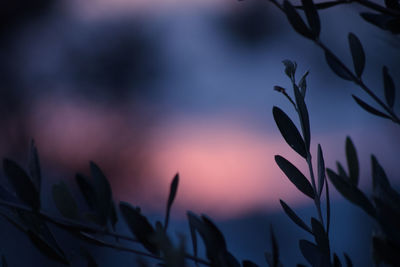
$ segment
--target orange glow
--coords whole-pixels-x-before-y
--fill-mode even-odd
[[[168,123],[147,130],[146,139],[144,144],[137,138],[138,124],[135,129],[128,118],[132,116],[129,112],[113,111],[82,101],[65,101],[54,97],[39,102],[31,120],[33,132],[39,146],[43,161],[74,170],[78,167],[87,168],[88,161],[101,159],[100,166],[104,168],[110,179],[117,199],[128,201],[154,211],[164,211],[170,182],[175,173],[179,172],[181,177],[179,190],[176,202],[177,216],[182,216],[187,209],[219,217],[230,217],[253,211],[274,209],[279,206],[279,199],[283,198],[291,204],[298,205],[308,200],[299,193],[278,168],[273,159],[275,154],[289,155],[289,159],[301,168],[301,159],[295,155],[279,136],[268,136],[262,131],[253,129],[242,123],[243,119],[232,119],[225,116],[210,118],[169,118]],[[145,179],[135,179],[139,168],[143,168],[141,174]],[[142,146],[142,150],[137,149],[138,145]],[[143,155],[143,165],[140,160]]]
[[[184,121],[158,132],[154,141],[153,156],[153,163],[155,176],[162,178],[161,188],[167,188],[171,178],[178,170],[181,176],[181,181],[177,205],[183,210],[191,209],[197,212],[202,212],[220,217],[235,216],[257,209],[267,209],[276,208],[279,204],[279,197],[289,201],[294,201],[298,204],[304,200],[277,167],[273,159],[274,155],[279,151],[285,154],[293,154],[288,151],[281,139],[272,138],[252,130],[243,125],[227,123],[222,117],[221,120],[194,121],[190,122]]]

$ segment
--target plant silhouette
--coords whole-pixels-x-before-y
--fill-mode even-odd
[[[70,255],[57,240],[49,225],[58,227],[89,244],[132,253],[154,261],[162,266],[177,267],[196,265],[219,267],[248,267],[257,266],[254,262],[247,260],[239,262],[231,252],[223,234],[211,218],[188,211],[187,215],[191,236],[193,252],[189,253],[185,249],[183,237],[173,243],[168,227],[171,211],[178,189],[180,177],[178,173],[172,179],[169,196],[167,200],[164,222],[151,222],[138,207],[126,202],[115,203],[109,181],[99,166],[90,161],[90,178],[78,173],[75,180],[81,194],[86,203],[86,212],[82,211],[66,183],[62,182],[53,185],[52,194],[54,202],[61,216],[50,214],[43,210],[41,203],[42,174],[38,150],[32,140],[30,148],[30,154],[27,171],[12,159],[3,159],[3,168],[9,183],[12,187],[12,192],[0,185],[0,215],[28,236],[38,250],[52,260],[66,265],[70,265]],[[306,176],[292,163],[283,156],[277,154],[274,159],[282,172],[298,190],[313,201],[316,211],[316,216],[310,218],[310,224],[304,220],[284,200],[280,200],[283,211],[296,225],[313,237],[314,242],[303,239],[299,240],[299,248],[303,256],[311,266],[353,266],[350,256],[344,254],[343,265],[339,256],[331,249],[329,233],[331,223],[329,190],[329,181],[344,198],[365,211],[380,226],[372,236],[372,259],[377,266],[382,263],[392,266],[400,266],[400,194],[392,187],[382,166],[374,155],[371,156],[373,195],[371,199],[358,187],[360,168],[356,147],[350,137],[345,138],[346,168],[338,161],[336,170],[325,167],[323,148],[319,144],[316,149],[311,147],[311,131],[309,114],[306,101],[308,71],[296,80],[297,63],[289,60],[283,60],[284,70],[290,81],[293,93],[281,86],[275,86],[274,89],[283,95],[292,105],[298,116],[300,129],[282,109],[275,106],[272,110],[273,117],[284,140],[307,164],[309,172]],[[275,0],[269,0],[285,14],[294,30],[304,37],[313,41],[324,51],[327,63],[334,73],[341,78],[351,81],[371,97],[377,107],[373,107],[357,96],[353,95],[355,102],[364,110],[376,116],[391,120],[394,124],[400,124],[400,119],[394,107],[396,88],[387,66],[382,68],[382,76],[385,99],[380,99],[365,83],[362,78],[366,56],[361,42],[354,33],[349,33],[348,38],[353,65],[353,71],[340,60],[320,39],[321,26],[318,10],[332,7],[342,4],[357,3],[371,9],[374,13],[360,13],[361,17],[369,23],[394,34],[400,33],[400,9],[399,2],[395,0],[385,0],[385,6],[366,0],[341,0],[314,4],[312,0],[302,0],[302,6],[295,6],[286,0],[280,3]],[[272,251],[265,253],[266,263],[272,267],[283,266],[284,260],[280,258],[278,241],[271,226],[271,237]],[[97,266],[96,259],[82,246],[81,253],[88,266]],[[121,217],[128,227],[130,234],[117,233],[115,226]],[[198,236],[203,241],[206,251],[206,259],[198,257]],[[1,262],[2,266],[8,266],[6,258],[3,254]],[[146,260],[136,263],[140,266],[150,266]],[[313,166],[312,158],[313,154],[317,159],[317,167]],[[298,10],[305,11],[306,22],[299,13]]]

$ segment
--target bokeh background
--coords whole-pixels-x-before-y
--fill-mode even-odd
[[[74,177],[76,172],[88,173],[90,159],[99,164],[110,179],[116,200],[123,200],[141,206],[144,213],[155,219],[162,219],[170,181],[177,171],[181,176],[179,192],[172,215],[174,232],[187,233],[186,210],[207,214],[215,220],[225,234],[231,251],[241,260],[247,258],[265,266],[263,252],[270,250],[269,227],[273,224],[281,249],[283,262],[287,267],[304,261],[297,247],[297,239],[309,237],[291,223],[280,209],[279,199],[283,199],[305,218],[316,215],[311,201],[301,195],[277,167],[273,158],[276,153],[285,156],[306,172],[305,164],[286,144],[279,134],[272,117],[272,106],[277,105],[293,116],[292,107],[282,95],[273,90],[274,85],[289,87],[289,81],[283,71],[282,59],[297,61],[299,76],[309,69],[307,99],[312,127],[312,149],[316,152],[317,143],[322,144],[327,166],[334,167],[336,159],[344,162],[344,142],[347,135],[351,136],[358,150],[361,164],[361,187],[368,193],[370,186],[370,153],[377,156],[396,187],[399,183],[398,155],[400,130],[388,121],[374,117],[361,110],[352,100],[351,93],[369,100],[356,86],[340,79],[329,70],[322,52],[314,44],[295,33],[279,10],[266,1],[250,0],[240,2],[233,0],[193,1],[161,0],[15,0],[0,3],[0,156],[11,158],[23,164],[27,162],[29,143],[32,137],[38,146],[46,183],[43,190],[50,191],[52,184],[65,179],[75,190]],[[323,39],[346,63],[351,64],[347,41],[347,32],[355,32],[364,45],[367,57],[366,82],[378,95],[382,96],[381,67],[387,65],[397,84],[400,73],[399,38],[365,23],[358,15],[360,7],[347,5],[320,12]],[[348,203],[332,189],[332,240],[334,249],[341,257],[345,251],[352,257],[356,266],[369,266],[370,236],[373,224],[363,212]],[[18,242],[2,246],[0,252],[8,256],[10,266],[22,266],[27,261],[36,266],[55,266],[32,248],[27,238],[2,221],[6,229],[3,240],[17,236]],[[94,253],[102,260],[100,266],[132,266],[134,256],[100,250]],[[43,195],[46,209],[55,211],[50,195]]]

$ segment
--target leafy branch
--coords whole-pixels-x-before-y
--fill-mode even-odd
[[[305,73],[297,85],[295,77],[297,67],[296,63],[288,60],[284,60],[285,72],[291,81],[293,89],[295,102],[291,98],[283,87],[275,86],[275,90],[282,93],[293,105],[295,110],[298,115],[301,127],[302,135],[286,113],[277,107],[273,107],[273,113],[274,119],[282,136],[290,147],[302,157],[305,159],[309,169],[310,181],[306,178],[300,170],[289,161],[280,155],[275,155],[275,160],[277,164],[287,177],[296,187],[300,192],[313,199],[319,219],[311,218],[311,226],[307,225],[295,212],[289,205],[282,200],[279,200],[284,211],[294,223],[304,230],[313,235],[316,244],[306,240],[300,240],[299,245],[303,256],[314,266],[330,266],[331,259],[331,254],[329,242],[330,206],[329,199],[329,191],[325,173],[325,165],[321,146],[318,145],[317,155],[318,165],[317,176],[315,176],[310,149],[311,136],[310,131],[310,125],[308,111],[305,101],[306,89],[306,79],[308,72]],[[321,200],[324,184],[326,188],[326,224],[324,224],[324,219],[322,213]]]
[[[365,55],[364,50],[360,41],[356,35],[350,32],[348,36],[350,49],[354,66],[354,72],[341,61],[319,38],[321,27],[317,7],[312,0],[302,0],[302,8],[307,18],[308,26],[295,8],[288,0],[284,0],[282,5],[275,0],[269,0],[276,6],[285,13],[294,30],[306,38],[311,40],[324,51],[325,57],[328,64],[334,73],[343,79],[354,82],[357,85],[373,99],[384,111],[379,110],[354,95],[353,98],[359,106],[368,112],[377,116],[389,119],[400,125],[400,119],[393,109],[395,97],[395,86],[386,66],[383,67],[383,81],[385,97],[385,101],[381,100],[362,80],[362,75],[365,65]],[[363,3],[368,1],[361,0]]]

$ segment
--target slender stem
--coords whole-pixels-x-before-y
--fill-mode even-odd
[[[318,46],[326,52],[330,53],[336,60],[341,67],[351,76],[353,81],[362,89],[379,105],[390,115],[392,121],[400,125],[400,118],[395,114],[393,110],[389,107],[373,93],[371,89],[368,88],[362,80],[351,71],[349,69],[339,58],[337,58],[335,54],[317,38],[314,41]],[[353,0],[360,4],[366,6],[370,8],[375,9],[384,13],[388,13],[394,16],[400,16],[400,12],[395,10],[385,8],[379,5],[374,3],[367,0]],[[275,0],[268,0],[277,7],[283,12],[284,11],[281,5]]]
[[[84,232],[93,232],[99,234],[111,236],[121,239],[133,242],[138,242],[136,239],[123,235],[107,231],[100,227],[90,225],[78,222],[73,220],[67,219],[63,219],[57,218],[49,214],[42,211],[36,211],[27,206],[16,203],[13,203],[2,200],[0,200],[0,205],[3,206],[14,209],[32,213],[40,216],[49,222],[59,226],[63,228],[70,229],[78,230]],[[92,238],[103,246],[123,251],[131,252],[140,255],[153,258],[155,259],[162,260],[162,258],[158,256],[144,252],[122,246],[106,242],[106,241],[96,239]],[[205,260],[196,257],[192,255],[186,253],[185,256],[186,258],[200,263],[206,265],[212,265]]]
[[[84,235],[84,238],[87,239],[94,241],[95,243],[100,245],[101,246],[110,248],[121,251],[130,252],[139,255],[155,259],[162,261],[163,259],[162,257],[149,253],[130,248],[116,244],[94,238],[92,238],[88,235]],[[207,261],[200,258],[198,258],[190,254],[186,253],[185,254],[185,258],[190,259],[188,260],[194,261],[200,263],[204,265],[211,266],[211,263]]]
[[[99,234],[115,237],[121,239],[128,241],[135,242],[139,242],[135,238],[111,232],[95,225],[91,225],[64,218],[58,218],[45,212],[41,211],[33,211],[30,207],[16,203],[13,203],[2,200],[0,200],[0,205],[19,210],[36,214],[47,220],[47,221],[66,229],[73,229],[85,232],[95,232]]]
[[[315,7],[318,9],[328,9],[328,8],[340,5],[345,4],[357,3],[363,6],[379,12],[385,14],[390,15],[396,17],[400,16],[400,12],[394,9],[387,8],[376,3],[366,0],[339,0],[335,1],[329,1],[325,2],[315,3]],[[301,5],[296,5],[295,8],[301,9],[305,8]]]
[[[351,71],[349,69],[342,61],[333,54],[331,50],[327,47],[319,40],[315,40],[315,43],[322,49],[326,52],[331,54],[345,71],[351,76],[352,80],[372,98],[373,98],[375,102],[383,108],[390,116],[392,121],[398,124],[400,124],[400,118],[395,114],[393,110],[389,107],[373,93],[371,89],[368,88],[362,80],[362,79],[358,77]]]
[[[372,9],[380,12],[386,14],[398,17],[399,15],[400,17],[400,12],[396,10],[384,7],[376,3],[372,2],[368,0],[353,0],[358,3],[360,3],[359,4]]]
[[[321,209],[320,198],[317,188],[316,184],[313,170],[312,159],[311,155],[309,151],[307,151],[307,162],[309,169],[311,180],[315,195],[314,200],[316,206],[319,219],[322,225],[324,225],[322,213]]]

